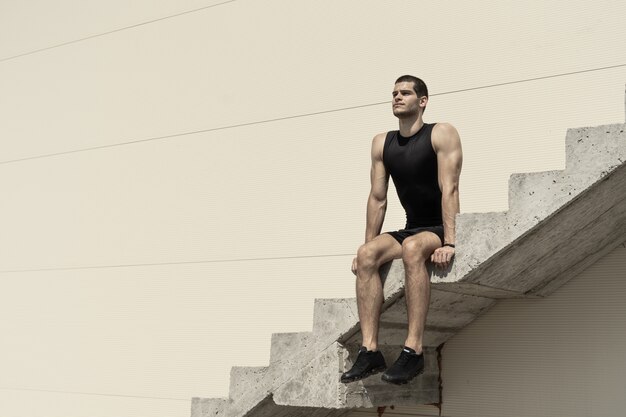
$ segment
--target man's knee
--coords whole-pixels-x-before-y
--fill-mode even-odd
[[[377,249],[374,244],[367,243],[360,246],[357,252],[357,266],[358,270],[366,270],[377,269],[380,265],[380,256]]]
[[[402,244],[402,258],[405,264],[409,263],[412,264],[419,262],[425,262],[431,255],[434,249],[432,244],[427,237],[420,234],[418,234],[404,240]]]

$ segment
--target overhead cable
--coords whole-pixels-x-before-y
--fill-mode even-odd
[[[131,25],[101,33],[92,35],[85,37],[42,48],[19,54],[3,58],[0,58],[0,62],[3,62],[38,53],[50,50],[96,38],[126,30],[131,29],[161,21],[197,12],[230,3],[237,1],[238,0],[229,0],[223,2],[191,10],[186,11],[171,15],[136,24]]]
[[[178,133],[141,139],[129,140],[116,143],[59,152],[20,158],[10,160],[0,161],[0,165],[51,157],[95,150],[162,140],[211,132],[282,121],[344,111],[389,104],[389,100],[384,101],[320,111],[286,116],[275,118],[254,121]],[[626,67],[626,63],[614,65],[569,72],[537,77],[505,82],[472,87],[431,94],[430,96],[438,96],[454,94],[485,89],[509,85],[555,78],[611,69]]]

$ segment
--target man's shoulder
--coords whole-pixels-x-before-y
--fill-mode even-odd
[[[444,135],[456,132],[456,128],[450,123],[446,122],[436,122],[438,123],[433,123],[433,133],[438,133],[436,134]]]
[[[397,130],[389,130],[391,131],[387,131],[376,134],[375,137],[380,137],[384,138],[391,134],[396,133],[399,131]]]
[[[373,139],[373,143],[384,143],[385,140],[387,136],[391,133],[395,132],[397,131],[389,131],[387,132],[382,132],[375,135]]]
[[[384,132],[375,135],[372,141],[372,155],[377,159],[382,159],[383,152],[387,136],[389,132]]]
[[[452,124],[445,122],[437,123],[433,128],[431,138],[433,146],[435,151],[449,149],[455,149],[460,147],[460,138],[458,132]]]
[[[451,138],[458,138],[458,133],[455,127],[451,124],[447,122],[439,122],[433,125],[432,132],[432,141],[446,141]]]

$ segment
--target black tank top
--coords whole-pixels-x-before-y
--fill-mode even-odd
[[[407,228],[439,225],[443,224],[441,208],[442,196],[438,181],[437,157],[432,147],[431,138],[432,130],[435,124],[424,124],[417,133],[410,137],[406,138],[400,135],[399,131],[388,131],[385,141],[383,153],[383,162],[387,171],[391,175],[398,194],[399,199],[406,213]]]

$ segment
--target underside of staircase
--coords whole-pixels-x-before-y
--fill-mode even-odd
[[[248,416],[261,417],[300,416],[329,417],[346,415],[354,408],[399,405],[436,404],[440,402],[440,346],[502,298],[545,297],[621,243],[626,232],[626,123],[569,129],[566,136],[566,169],[559,171],[513,174],[509,182],[509,211],[501,212],[459,214],[456,220],[456,259],[447,271],[431,270],[431,299],[424,338],[426,366],[424,373],[407,385],[397,386],[384,383],[376,376],[348,384],[339,383],[340,374],[351,367],[361,339],[356,299],[319,299],[315,301],[313,328],[311,332],[272,334],[270,364],[266,367],[235,367],[231,369],[229,398],[212,399],[192,398],[191,417],[227,416],[231,417]],[[379,334],[379,348],[387,358],[395,358],[405,339],[407,324],[402,261],[394,261],[381,268],[385,296]]]

